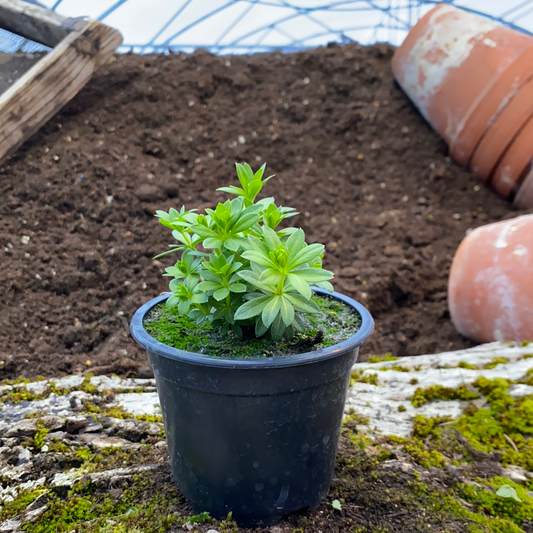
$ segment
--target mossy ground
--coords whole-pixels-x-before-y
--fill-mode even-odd
[[[275,356],[289,355],[319,350],[346,340],[358,330],[361,324],[361,318],[353,308],[335,299],[325,296],[313,298],[320,309],[320,313],[305,315],[304,320],[308,326],[306,331],[289,340],[285,339],[275,342],[268,337],[238,338],[230,332],[227,336],[222,336],[207,323],[198,326],[194,320],[179,315],[176,308],[168,308],[164,303],[153,308],[144,321],[145,330],[155,339],[171,347],[196,353],[206,354],[217,357],[234,358],[259,358]]]
[[[487,400],[487,406],[482,408],[469,407],[460,419],[416,417],[412,435],[407,439],[390,436],[374,438],[360,432],[369,421],[353,410],[345,421],[341,435],[335,475],[328,497],[317,510],[298,513],[287,518],[279,526],[284,533],[336,533],[345,531],[351,533],[526,533],[533,531],[533,502],[530,481],[520,486],[506,477],[502,465],[510,462],[532,469],[527,460],[532,423],[532,398],[513,399],[508,394],[509,381],[480,379],[473,385]],[[131,451],[110,449],[97,453],[84,446],[73,448],[57,442],[48,445],[45,476],[52,477],[54,472],[76,468],[87,476],[65,493],[42,487],[23,492],[0,509],[0,521],[19,516],[29,507],[48,506],[39,519],[24,525],[21,530],[31,533],[166,533],[181,531],[188,520],[194,520],[194,530],[201,533],[213,528],[221,533],[237,533],[242,531],[232,521],[218,522],[204,515],[194,516],[187,503],[177,490],[171,477],[166,447],[157,445],[156,438]],[[117,468],[135,467],[145,464],[155,469],[147,474],[135,474],[126,479],[111,480],[103,484],[90,481],[90,474]],[[495,492],[504,485],[512,486],[521,501],[500,497]],[[513,438],[519,448],[518,454],[503,433]],[[255,528],[256,533],[268,533],[271,529]],[[333,500],[338,500],[341,510],[332,506]],[[44,430],[38,438],[47,439]],[[445,399],[452,396],[446,390]]]
[[[418,390],[417,397],[428,401],[476,398],[476,405],[470,403],[459,419],[415,417],[411,437],[371,437],[364,432],[369,420],[352,411],[345,421],[341,435],[334,479],[328,496],[317,510],[298,513],[285,519],[279,526],[283,533],[340,533],[531,533],[533,529],[533,481],[527,479],[519,485],[506,476],[505,466],[518,465],[533,473],[533,396],[514,398],[509,395],[510,380],[480,378],[467,388],[446,389],[435,387]],[[170,471],[166,447],[160,445],[164,434],[147,438],[134,450],[110,448],[97,452],[84,445],[67,445],[49,436],[47,428],[36,419],[37,432],[31,440],[31,450],[41,458],[35,479],[45,475],[48,481],[57,473],[76,468],[83,478],[67,491],[52,489],[47,485],[23,491],[13,501],[0,504],[0,522],[24,516],[24,512],[47,506],[38,519],[24,524],[20,530],[30,533],[177,533],[189,521],[194,521],[194,531],[203,532],[214,529],[222,533],[238,533],[242,531],[230,520],[218,522],[204,515],[194,516],[185,500],[176,489]],[[150,464],[150,473],[135,473],[125,478],[111,478],[103,483],[94,480],[91,475],[119,468],[133,468]],[[106,396],[96,398],[92,415],[96,422],[104,417],[129,418],[124,410],[110,411]],[[519,500],[501,497],[496,493],[504,485],[513,488]],[[13,483],[6,477],[0,481],[4,488]],[[271,529],[255,528],[255,533],[271,533]],[[45,442],[49,451],[42,452]]]

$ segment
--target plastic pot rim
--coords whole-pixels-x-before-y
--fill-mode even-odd
[[[130,332],[135,341],[146,349],[162,357],[199,366],[253,370],[264,368],[281,368],[305,365],[327,360],[335,357],[360,346],[371,336],[374,330],[374,322],[370,313],[363,305],[351,298],[336,292],[331,293],[323,289],[313,288],[314,292],[320,295],[329,296],[341,301],[354,308],[361,318],[361,324],[357,332],[344,341],[320,350],[291,355],[263,358],[248,358],[244,359],[226,358],[211,356],[174,348],[158,341],[148,334],[143,325],[144,318],[151,309],[168,298],[170,293],[163,294],[147,302],[136,311],[130,323]]]

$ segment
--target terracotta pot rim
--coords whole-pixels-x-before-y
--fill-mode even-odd
[[[531,114],[520,130],[515,136],[512,142],[495,167],[490,180],[491,187],[502,197],[509,200],[513,199],[514,195],[524,181],[527,168],[531,163],[533,155],[533,146],[529,148],[530,140],[533,136],[533,114]],[[510,177],[513,183],[506,183],[504,180],[504,169],[508,166],[512,173]]]
[[[455,160],[466,166],[470,166],[477,150],[490,129],[514,99],[527,84],[533,80],[533,43],[496,79],[480,100],[470,111],[464,122],[463,126],[450,146],[450,153]],[[513,88],[513,83],[525,70],[529,71],[519,82],[517,86]],[[473,142],[464,141],[470,137],[474,138]],[[463,156],[458,150],[467,150]],[[488,119],[479,117],[485,117],[491,115]],[[461,146],[468,142],[464,148]],[[477,128],[475,123],[480,124]]]
[[[518,91],[497,116],[491,125],[487,127],[469,161],[469,168],[486,183],[490,184],[502,161],[533,116],[533,73],[528,82]],[[525,113],[524,106],[530,107]]]

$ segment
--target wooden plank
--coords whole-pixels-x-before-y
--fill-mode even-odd
[[[81,90],[99,66],[108,60],[123,40],[119,32],[96,21],[90,21],[83,30],[71,33],[56,47],[0,96],[0,161],[8,156],[35,132]]]
[[[79,30],[80,19],[68,19],[57,14],[47,9],[19,0],[0,0],[0,28],[7,30],[26,38],[53,48],[65,38],[74,30]]]

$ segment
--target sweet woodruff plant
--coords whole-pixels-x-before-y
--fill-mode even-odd
[[[267,334],[274,340],[291,337],[304,329],[303,315],[320,311],[313,299],[312,285],[331,291],[334,289],[328,281],[334,274],[322,268],[323,244],[306,244],[304,230],[292,227],[278,229],[282,221],[297,214],[293,208],[277,206],[273,198],[255,199],[271,176],[263,179],[266,164],[254,173],[248,164],[236,164],[236,170],[242,188],[234,186],[217,189],[233,195],[234,199],[218,204],[215,209],[206,209],[205,215],[183,207],[179,210],[157,211],[160,223],[171,229],[176,243],[169,245],[170,249],[157,257],[180,251],[181,256],[174,266],[166,268],[166,276],[173,278],[168,286],[172,294],[167,300],[167,306],[176,307],[179,314],[196,320],[199,325],[208,321],[223,334],[231,330],[239,336],[253,331],[257,337]]]

